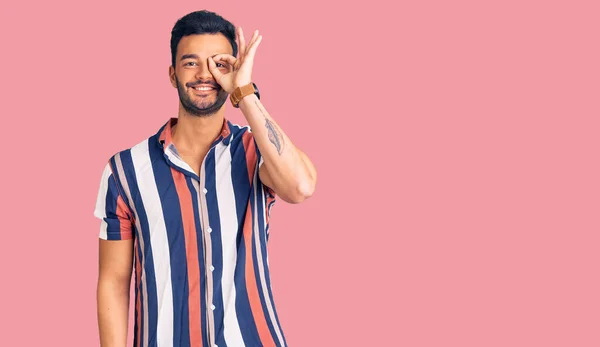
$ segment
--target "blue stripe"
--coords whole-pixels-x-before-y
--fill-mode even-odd
[[[107,193],[105,199],[105,208],[106,218],[103,219],[107,224],[107,240],[121,240],[120,228],[121,224],[119,217],[117,215],[117,209],[118,189],[115,183],[114,175],[110,175],[108,181]]]
[[[155,146],[149,146],[151,162],[163,212],[170,252],[170,263],[173,301],[173,346],[178,346],[185,347],[190,346],[189,325],[189,295],[187,275],[187,268],[186,251],[182,218],[179,198],[175,186],[170,166],[163,160],[164,156],[164,152]]]
[[[207,313],[206,292],[206,276],[203,276],[206,272],[205,264],[204,243],[202,235],[201,222],[199,211],[198,195],[195,193],[196,191],[191,178],[186,177],[188,188],[192,192],[192,202],[194,213],[198,252],[198,262],[200,266],[200,292],[201,320],[202,340],[203,346],[209,346],[208,337],[206,332],[207,322],[206,311]]]
[[[245,346],[257,346],[261,344],[256,325],[252,317],[253,317],[246,287],[245,265],[246,253],[246,249],[243,237],[243,228],[250,190],[250,185],[249,176],[246,163],[246,155],[242,140],[243,131],[236,131],[230,144],[231,158],[231,164],[232,168],[241,168],[238,170],[232,169],[231,172],[234,191],[236,208],[239,231],[237,242],[238,248],[238,254],[234,277],[235,278],[236,300],[236,309],[241,332]]]
[[[140,312],[138,313],[141,317],[140,324],[141,325],[137,328],[141,331],[140,336],[140,346],[144,346],[144,339],[143,328],[146,323],[143,318],[144,316],[144,307],[143,303],[145,298],[143,294],[143,285],[140,278],[138,279],[139,283],[137,285],[137,294],[139,296],[140,304]],[[141,245],[138,241],[138,243],[136,251],[138,252],[138,257],[140,264],[140,269],[143,271],[143,268],[141,268],[141,259],[142,254]],[[138,321],[136,315],[135,325],[137,326]],[[140,274],[143,275],[143,272]],[[137,277],[137,270],[136,275]],[[137,301],[137,295],[136,299]],[[135,266],[134,269],[135,271]]]
[[[219,346],[226,346],[223,323],[224,321],[224,308],[222,284],[221,280],[223,271],[223,256],[221,232],[220,221],[220,214],[218,208],[216,180],[215,150],[214,146],[208,153],[205,159],[205,188],[207,189],[206,198],[208,209],[209,224],[212,230],[209,236],[211,240],[212,258],[212,263],[215,269],[212,273],[213,281],[213,303],[216,309],[213,311],[215,326],[215,343]]]
[[[261,210],[262,195],[259,186],[253,185],[251,192],[250,204],[253,212],[252,219],[253,230],[252,234],[253,252],[255,275],[262,311],[271,335],[277,346],[279,346],[277,337],[271,321],[264,295],[260,273],[260,269],[258,259],[258,252],[255,246],[255,241],[256,235],[258,232],[259,242],[262,243],[263,235],[263,228],[261,228],[262,219]],[[266,261],[264,245],[260,245],[262,254],[261,261],[263,264],[263,271],[265,271],[264,266]],[[254,228],[255,222],[258,224],[258,228]],[[257,170],[255,170],[255,176],[259,175],[258,174]],[[257,211],[254,215],[255,207]]]
[[[266,215],[269,216],[271,212],[271,208],[274,206],[277,201],[276,197],[273,191],[272,193],[269,188],[261,184],[265,192],[265,196],[269,197],[274,199],[267,205],[266,210]],[[270,225],[267,225],[265,229],[266,237],[266,241],[268,241],[270,236]]]
[[[116,156],[122,156],[123,153],[128,151],[129,150],[118,153],[110,159],[110,164],[113,175],[116,182],[116,187],[119,194],[121,195],[124,202],[130,211],[132,210],[131,205],[127,196],[124,192],[124,189],[121,183],[121,178],[117,169],[116,162]]]
[[[257,179],[258,183],[256,189],[258,194],[256,203],[257,207],[257,213],[259,230],[258,230],[262,256],[262,260],[267,288],[267,294],[269,297],[276,321],[274,323],[266,309],[267,307],[264,301],[263,305],[269,328],[277,346],[281,346],[281,344],[274,328],[274,324],[278,326],[286,345],[285,338],[283,334],[277,313],[271,289],[271,285],[269,271],[267,261],[267,240],[268,236],[264,227],[265,220],[264,215],[266,203],[266,191],[265,187],[259,179]],[[259,290],[261,294],[261,301],[263,301],[265,294],[259,286]],[[260,279],[257,275],[257,281]]]
[[[121,161],[125,174],[127,183],[129,187],[133,205],[136,211],[141,230],[137,230],[137,234],[140,235],[144,243],[144,250],[143,257],[145,261],[143,271],[145,271],[147,290],[148,316],[148,321],[142,323],[142,329],[147,323],[149,332],[148,341],[143,341],[149,346],[156,346],[157,343],[155,334],[157,327],[157,313],[158,309],[156,279],[151,241],[149,233],[149,224],[144,204],[141,198],[130,149],[121,153]]]

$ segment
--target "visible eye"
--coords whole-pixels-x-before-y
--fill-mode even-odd
[[[183,65],[185,66],[193,66],[190,64],[197,64],[194,62],[188,62]]]
[[[226,64],[220,63],[216,63],[216,66],[219,68],[228,68],[228,65]]]

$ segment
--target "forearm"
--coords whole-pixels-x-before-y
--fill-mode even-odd
[[[273,184],[280,190],[292,195],[300,194],[302,198],[310,196],[314,189],[316,178],[316,172],[312,163],[302,152],[298,150],[286,134],[272,118],[255,95],[250,95],[241,100],[240,108],[248,122],[261,153]]]
[[[97,309],[99,330],[100,344],[103,347],[125,347],[127,342],[128,317],[129,303],[129,281],[121,280],[116,280],[102,279],[98,281],[97,296]]]

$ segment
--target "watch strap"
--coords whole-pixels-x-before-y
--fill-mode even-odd
[[[239,106],[239,102],[245,97],[252,94],[255,94],[256,90],[254,85],[253,83],[249,83],[249,84],[242,86],[238,87],[231,93],[230,98],[231,101],[234,107],[238,108]]]

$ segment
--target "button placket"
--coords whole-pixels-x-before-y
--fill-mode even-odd
[[[207,305],[211,308],[207,313],[207,322],[206,320],[209,341],[209,345],[214,345],[215,341],[214,324],[214,317],[213,312],[216,308],[213,303],[213,283],[212,272],[215,268],[212,264],[212,241],[211,237],[212,229],[210,226],[208,214],[207,197],[208,190],[205,186],[205,182],[204,161],[201,167],[200,178],[198,189],[199,197],[198,201],[199,209],[199,216],[201,220],[201,225],[204,226],[204,232],[201,231],[202,239],[204,240],[205,250],[204,255],[205,269],[210,269],[210,271],[205,271],[206,285],[205,297]]]

